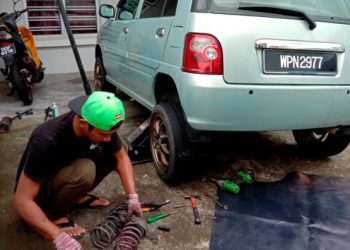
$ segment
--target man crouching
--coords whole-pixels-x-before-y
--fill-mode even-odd
[[[76,239],[86,231],[83,227],[71,221],[66,215],[73,209],[85,207],[92,208],[110,205],[109,200],[87,193],[92,190],[114,169],[118,171],[125,192],[128,205],[128,213],[129,217],[134,213],[142,215],[141,208],[136,191],[134,172],[130,159],[117,132],[125,117],[125,112],[122,102],[113,94],[107,92],[97,91],[88,96],[81,96],[69,102],[68,107],[72,110],[40,125],[33,131],[19,165],[17,175],[13,204],[20,217],[30,225],[33,229],[46,238],[53,241],[57,249],[83,249]]]

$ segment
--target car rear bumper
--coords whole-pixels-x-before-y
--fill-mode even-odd
[[[346,86],[294,85],[255,85],[227,84],[223,81],[222,76],[214,76],[190,74],[184,74],[180,81],[179,88],[181,101],[187,120],[192,127],[197,130],[220,131],[260,131],[279,130],[300,129],[330,127],[350,124],[350,85]]]

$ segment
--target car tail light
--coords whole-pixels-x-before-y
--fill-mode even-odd
[[[223,57],[221,45],[216,38],[211,35],[205,34],[188,33],[186,36],[185,41],[183,64],[182,70],[186,72],[196,73],[203,74],[223,74]]]
[[[3,40],[7,40],[12,38],[12,35],[5,31],[0,31],[0,39]]]

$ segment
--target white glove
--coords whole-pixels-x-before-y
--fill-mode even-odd
[[[53,241],[53,242],[55,245],[57,250],[81,250],[83,249],[80,243],[64,232],[61,232]]]
[[[129,194],[125,197],[127,198],[128,210],[127,218],[130,219],[132,215],[134,213],[139,216],[142,217],[142,212],[141,205],[138,198],[138,194],[136,193],[131,193],[133,194]]]

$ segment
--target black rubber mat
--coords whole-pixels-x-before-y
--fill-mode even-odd
[[[218,191],[218,199],[221,204],[230,206],[228,210],[216,208],[210,245],[210,250],[221,249],[229,249],[246,250],[257,249],[262,250],[266,249],[273,250],[329,250],[341,250],[350,249],[350,178],[310,176],[300,173],[293,173],[281,181],[273,183],[257,183],[241,186],[241,191],[237,195],[223,191]]]

